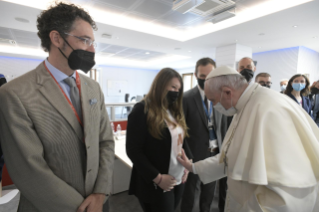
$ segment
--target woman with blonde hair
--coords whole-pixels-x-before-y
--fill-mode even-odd
[[[182,196],[188,172],[176,159],[184,147],[186,154],[192,158],[190,151],[186,143],[182,142],[187,134],[187,129],[182,108],[183,90],[183,84],[181,76],[174,70],[170,68],[164,68],[158,73],[153,82],[149,92],[143,100],[135,105],[128,118],[126,144],[126,151],[133,164],[129,193],[135,195],[139,200],[144,212],[174,212]]]

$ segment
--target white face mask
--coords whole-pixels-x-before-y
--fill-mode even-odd
[[[286,85],[282,85],[281,87],[281,91],[285,91],[286,89]]]
[[[223,107],[221,103],[219,102],[214,106],[214,110],[215,109],[222,114],[226,116],[232,116],[236,114],[237,113],[237,109],[233,107],[232,102],[232,98],[231,101],[231,108],[230,108],[227,110]],[[220,100],[221,102],[222,95],[221,93],[221,97]]]

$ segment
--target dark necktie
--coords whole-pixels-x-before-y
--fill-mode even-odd
[[[82,123],[82,110],[81,106],[79,90],[77,86],[76,85],[75,79],[73,77],[69,77],[65,79],[64,78],[64,82],[70,86],[70,98],[73,105]]]

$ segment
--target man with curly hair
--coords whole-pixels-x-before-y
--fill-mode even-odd
[[[96,30],[96,25],[88,13],[73,4],[57,3],[39,15],[37,21],[38,33],[43,49],[50,54],[37,68],[3,86],[0,90],[0,116],[0,136],[1,144],[10,176],[21,193],[18,212],[101,212],[104,203],[110,195],[111,190],[114,158],[114,142],[111,127],[104,103],[104,96],[98,83],[78,73],[76,70],[89,71],[94,65],[94,37],[93,30]]]

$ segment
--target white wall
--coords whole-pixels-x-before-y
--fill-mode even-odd
[[[294,75],[298,73],[310,74],[310,81],[311,83],[319,79],[319,53],[308,48],[304,47],[294,47],[290,48],[276,50],[265,52],[257,53],[253,54],[253,58],[257,63],[256,71],[255,76],[261,72],[266,72],[270,74],[273,83],[271,88],[280,92],[280,80],[285,78],[290,79]]]
[[[33,59],[25,59],[21,58],[9,57],[0,56],[0,73],[5,75],[7,80],[7,81],[11,81],[12,79],[20,76],[36,68],[43,60]]]
[[[182,69],[178,69],[177,72],[180,72],[178,73],[182,76],[184,74],[189,74],[189,73],[193,74],[193,86],[194,88],[197,84],[197,80],[194,74],[195,70],[195,65],[197,64],[194,64],[194,67],[191,67]]]
[[[147,94],[154,79],[159,70],[148,70],[116,67],[100,66],[98,68],[100,71],[100,84],[102,89],[105,96],[105,103],[113,103],[124,102],[124,94],[121,96],[108,96],[108,80],[112,80],[127,81],[128,85],[128,92],[130,95],[130,100],[132,96],[141,95]]]
[[[128,82],[128,88],[130,95],[130,97],[138,95],[142,95],[148,93],[150,86],[153,80],[158,72],[158,70],[149,70],[126,68],[101,66],[97,68],[100,70],[100,84],[105,96],[105,103],[111,103],[124,102],[124,96],[110,97],[107,94],[107,80],[123,80]],[[37,59],[26,59],[22,58],[8,57],[0,56],[0,73],[6,75],[7,81],[11,81],[14,78],[18,77],[36,68],[43,60]]]
[[[271,79],[273,84],[271,88],[275,90],[280,91],[280,80],[285,78],[290,79],[293,75],[297,73],[299,47],[292,47],[294,48],[289,48],[258,53],[253,54],[253,60],[257,61],[256,71],[255,76],[260,72],[264,72],[268,73],[272,76]]]
[[[297,73],[308,74],[310,79],[309,79],[311,83],[315,81],[319,80],[319,53],[315,51],[305,47],[299,47],[299,51],[298,64]]]

